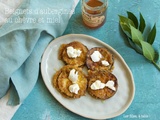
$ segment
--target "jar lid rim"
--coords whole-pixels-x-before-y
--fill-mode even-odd
[[[86,4],[85,0],[82,0],[82,4],[88,9],[93,10],[93,11],[103,9],[101,8],[106,7],[107,9],[108,5],[108,1],[106,0],[106,3],[104,3],[100,6],[92,7]]]

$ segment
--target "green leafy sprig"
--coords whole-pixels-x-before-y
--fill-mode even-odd
[[[156,52],[152,45],[154,43],[156,35],[156,24],[154,24],[154,25],[149,32],[144,34],[145,29],[146,27],[146,23],[144,18],[140,12],[139,16],[139,22],[136,16],[131,12],[127,11],[127,17],[119,15],[119,22],[121,27],[123,31],[126,35],[129,42],[132,48],[136,50],[139,54],[141,54],[147,59],[151,62],[160,70],[160,53],[159,51],[159,56],[157,53],[156,55]],[[157,56],[156,56],[157,54],[159,58],[159,60],[156,60]],[[145,36],[146,34],[147,38],[145,39],[144,35]]]

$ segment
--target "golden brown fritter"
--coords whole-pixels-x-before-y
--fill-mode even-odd
[[[109,98],[113,96],[116,92],[118,87],[118,83],[117,79],[113,74],[109,72],[104,70],[98,71],[93,71],[89,70],[88,73],[88,92],[91,96],[95,98],[104,100]],[[106,84],[109,80],[114,81],[114,86],[116,89],[116,91],[113,90],[107,87],[102,88],[104,89],[93,90],[92,91],[91,86],[96,80],[100,80],[102,83]]]
[[[85,95],[85,94],[87,87],[87,79],[85,75],[83,74],[82,69],[77,67],[77,66],[70,65],[66,65],[63,67],[58,71],[56,73],[53,78],[53,84],[56,89],[65,97],[70,98],[79,98],[84,95]],[[73,84],[71,80],[70,81],[68,77],[69,75],[69,74],[72,69],[76,69],[74,70],[78,71],[78,79],[76,83],[79,85],[80,89],[78,92],[78,94],[72,93],[69,91],[69,86]]]
[[[99,47],[93,47],[95,48],[91,48],[88,52],[86,60],[86,67],[87,65],[88,69],[93,70],[107,70],[112,71],[114,62],[114,58],[112,54],[105,48]],[[102,56],[103,57],[99,60],[101,61],[96,62],[92,61],[91,56],[94,52],[95,51],[99,51]],[[108,66],[104,66],[102,63],[103,60],[107,61],[109,64]]]
[[[59,49],[59,55],[58,55],[60,60],[63,60],[66,64],[73,65],[81,66],[85,64],[87,52],[88,52],[88,48],[84,45],[81,43],[77,41],[72,41],[74,42],[71,42],[67,44],[62,44]],[[79,57],[74,58],[70,58],[67,53],[67,47],[73,47],[74,49],[82,51]]]

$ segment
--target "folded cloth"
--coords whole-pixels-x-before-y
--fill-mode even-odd
[[[9,105],[16,105],[22,102],[26,98],[33,88],[36,83],[38,77],[39,71],[39,63],[44,50],[50,41],[59,36],[62,35],[68,23],[70,16],[73,12],[73,8],[75,4],[75,0],[68,0],[70,1],[62,0],[47,0],[43,1],[35,0],[24,0],[20,6],[15,10],[11,17],[9,17],[4,25],[1,26],[0,31],[0,99],[5,95],[9,88],[11,89],[10,98],[8,102]],[[6,8],[4,13],[8,14],[14,10]]]

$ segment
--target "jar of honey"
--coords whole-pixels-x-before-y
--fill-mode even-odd
[[[108,1],[106,0],[82,0],[82,18],[85,25],[90,28],[97,28],[101,26],[105,23],[106,19],[106,13],[108,5]]]

